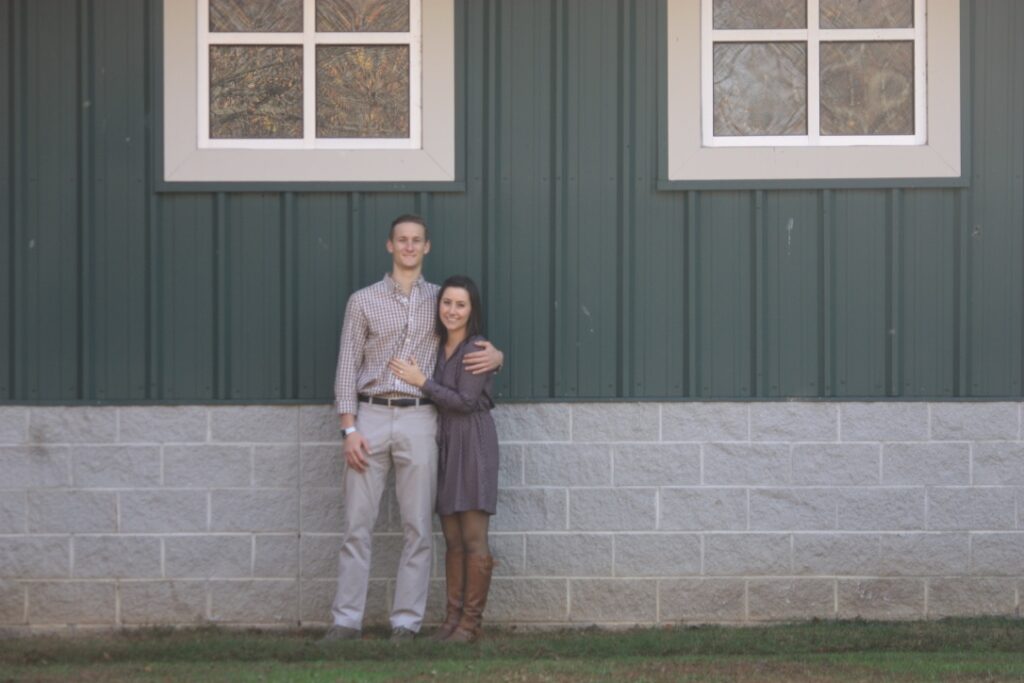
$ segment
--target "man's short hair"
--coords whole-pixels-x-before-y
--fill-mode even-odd
[[[425,221],[421,216],[414,214],[403,214],[394,219],[391,224],[389,231],[389,240],[393,239],[395,227],[400,224],[405,223],[412,223],[417,224],[423,227],[425,239],[429,241],[429,229]]]

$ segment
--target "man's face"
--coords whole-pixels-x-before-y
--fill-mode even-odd
[[[409,223],[397,224],[386,244],[388,252],[392,254],[394,266],[405,269],[416,269],[422,266],[423,258],[430,250],[430,242],[426,239],[424,227],[416,223]]]

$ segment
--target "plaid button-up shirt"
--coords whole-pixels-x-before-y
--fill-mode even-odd
[[[389,275],[385,275],[382,281],[355,292],[348,300],[341,337],[335,384],[336,407],[339,414],[357,412],[357,395],[423,397],[421,390],[400,380],[386,366],[391,358],[415,359],[421,369],[428,378],[433,374],[439,341],[434,328],[439,286],[426,282],[421,276],[413,285],[408,296]]]

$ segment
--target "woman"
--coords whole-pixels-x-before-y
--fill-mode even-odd
[[[391,371],[405,382],[421,388],[424,394],[437,404],[439,416],[439,450],[437,507],[446,543],[445,565],[447,590],[447,616],[434,638],[451,642],[473,642],[481,636],[482,613],[486,602],[494,561],[490,553],[487,536],[490,517],[496,510],[498,467],[498,444],[495,426],[490,411],[494,404],[491,395],[493,372],[475,376],[463,368],[463,355],[481,340],[483,313],[478,289],[472,280],[464,276],[452,276],[445,281],[440,290],[435,326],[441,342],[433,378],[427,378],[414,361],[395,359],[390,362]]]

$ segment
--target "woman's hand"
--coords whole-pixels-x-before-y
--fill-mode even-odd
[[[389,362],[388,366],[392,373],[399,379],[406,383],[416,387],[422,387],[427,378],[413,358],[408,361],[396,358],[392,358]]]

